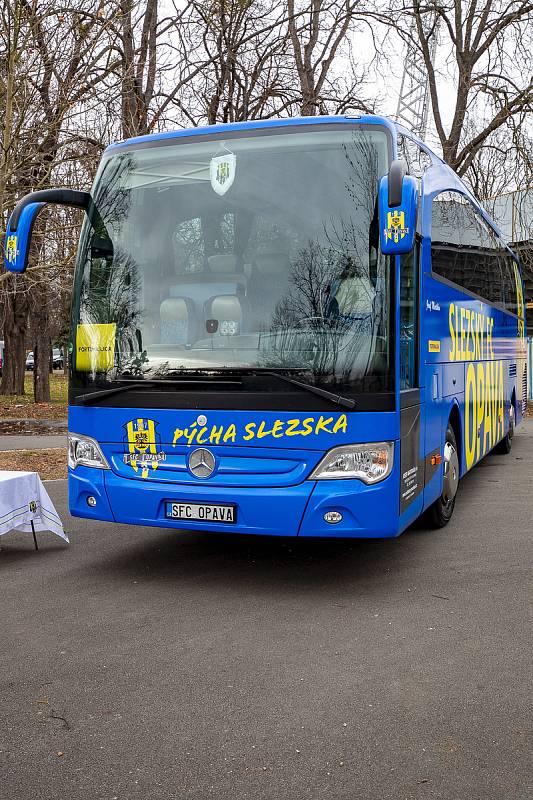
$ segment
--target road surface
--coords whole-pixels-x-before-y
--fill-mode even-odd
[[[533,419],[520,427],[510,456],[490,456],[463,481],[453,521],[445,530],[429,532],[421,524],[394,541],[301,541],[177,533],[70,519],[67,514],[65,481],[46,484],[71,534],[70,547],[48,534],[39,534],[41,550],[34,553],[31,536],[16,533],[0,539],[1,657],[0,795],[11,800],[209,800],[429,800],[529,800],[532,796],[532,688]]]

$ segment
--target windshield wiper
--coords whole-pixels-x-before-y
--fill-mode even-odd
[[[206,384],[212,385],[229,384],[233,385],[240,384],[239,379],[228,380],[228,379],[191,378],[185,379],[165,380],[149,380],[126,382],[121,386],[91,392],[76,396],[77,403],[86,404],[93,403],[114,395],[132,390],[137,390],[155,386],[176,386]]]
[[[294,379],[284,374],[273,371],[261,371],[256,374],[272,376],[291,384],[318,396],[328,400],[337,405],[347,408],[354,408],[356,404],[355,400],[334,393],[311,384],[305,383]]]
[[[81,404],[87,404],[96,402],[123,392],[140,390],[148,387],[167,386],[196,386],[201,383],[213,386],[228,385],[242,385],[242,376],[251,375],[264,375],[274,377],[325,399],[337,405],[347,408],[354,408],[356,404],[354,400],[334,393],[316,386],[296,380],[286,375],[273,371],[260,369],[262,370],[241,370],[233,377],[214,376],[210,377],[193,377],[169,380],[160,379],[126,382],[122,385],[107,389],[91,392],[77,396],[76,401]]]

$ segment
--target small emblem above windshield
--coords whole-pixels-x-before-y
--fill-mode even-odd
[[[207,418],[205,415],[201,414],[197,417],[197,423],[199,426],[203,426],[207,425]]]
[[[220,195],[224,195],[232,185],[234,181],[236,169],[236,156],[231,153],[226,153],[222,155],[212,158],[210,164],[210,178],[212,187],[215,192]]]

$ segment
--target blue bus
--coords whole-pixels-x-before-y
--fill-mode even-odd
[[[22,198],[10,217],[5,244],[5,266],[16,273],[25,270],[34,220],[45,203],[56,203],[85,209],[73,286],[69,402],[69,504],[73,516],[177,529],[314,537],[396,537],[425,511],[434,526],[444,526],[452,517],[460,478],[489,452],[509,453],[514,430],[525,412],[526,390],[523,287],[519,263],[486,213],[455,173],[410,132],[380,116],[333,116],[227,124],[135,138],[106,148],[91,193],[62,189],[39,191]]]

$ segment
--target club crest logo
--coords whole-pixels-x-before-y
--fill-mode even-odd
[[[31,513],[35,513],[37,511],[38,505],[36,500],[33,500],[29,502],[29,509]]]
[[[405,219],[404,212],[396,210],[393,212],[388,211],[387,218],[387,226],[384,231],[385,237],[397,243],[409,233],[409,229],[405,227]]]
[[[229,153],[212,158],[210,164],[210,174],[211,186],[216,193],[222,196],[229,190],[234,181],[236,169],[236,155]]]
[[[126,433],[124,440],[124,454],[123,459],[124,463],[130,465],[136,474],[140,472],[142,478],[148,478],[151,469],[153,474],[157,468],[159,463],[166,460],[166,453],[162,451],[160,438],[156,431],[157,425],[152,419],[139,418],[130,421],[124,426]]]
[[[17,235],[8,235],[5,248],[5,253],[6,261],[11,264],[15,263],[18,254],[17,241]]]

